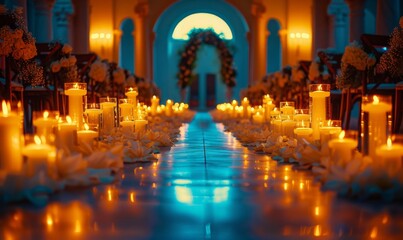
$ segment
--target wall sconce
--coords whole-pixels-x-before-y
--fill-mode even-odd
[[[294,33],[290,33],[290,38],[293,39],[309,39],[310,35],[307,33],[303,33],[298,32]]]
[[[108,57],[105,55],[109,52],[108,49],[110,49],[112,45],[112,34],[110,33],[100,32],[96,32],[91,34],[91,44],[95,49],[99,51],[100,55],[104,58]]]

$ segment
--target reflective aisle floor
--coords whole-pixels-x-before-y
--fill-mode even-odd
[[[35,208],[29,205],[14,204],[0,207],[0,239],[232,239],[403,239],[403,205],[383,205],[356,203],[337,198],[332,192],[322,192],[310,173],[292,170],[290,165],[280,165],[265,155],[256,154],[242,146],[228,133],[223,132],[223,125],[213,123],[208,113],[198,113],[192,123],[185,125],[181,128],[181,137],[173,148],[161,151],[158,163],[145,165],[125,165],[121,180],[115,184],[65,191],[53,196],[50,203],[43,208]]]

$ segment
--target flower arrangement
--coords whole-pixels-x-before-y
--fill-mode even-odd
[[[376,58],[371,54],[367,54],[363,49],[362,45],[355,41],[346,46],[345,51],[342,57],[341,62],[341,73],[337,77],[336,85],[339,89],[346,88],[356,88],[362,85],[362,78],[367,70],[374,67],[376,62]]]
[[[394,29],[391,35],[390,42],[389,41],[390,46],[389,50],[388,50],[381,56],[380,61],[377,66],[378,72],[383,73],[389,73],[391,77],[399,77],[403,76],[403,17],[401,17],[399,22],[399,26]]]
[[[109,65],[106,61],[102,61],[98,59],[92,63],[89,69],[88,73],[89,83],[90,81],[89,87],[93,100],[94,102],[96,97],[104,96],[108,95],[109,89],[109,83],[108,85],[109,80],[108,77]]]
[[[42,66],[41,66],[35,61],[24,61],[26,62],[22,62],[18,63],[19,67],[18,79],[22,84],[24,87],[31,86],[41,86],[45,84],[44,74],[44,70]]]
[[[78,75],[77,68],[77,64],[76,66],[77,61],[76,57],[72,53],[72,48],[69,44],[65,44],[52,53],[51,59],[47,65],[47,71],[49,72],[49,76],[53,81],[58,87],[62,86],[66,82],[73,82],[77,81]],[[58,43],[53,43],[49,46],[52,50]]]
[[[183,89],[190,85],[194,77],[193,70],[195,66],[196,56],[197,51],[202,43],[212,45],[216,47],[221,61],[221,75],[223,83],[228,87],[234,87],[236,84],[235,78],[236,76],[236,71],[233,65],[233,56],[224,40],[220,38],[220,36],[210,29],[206,30],[202,29],[194,29],[189,35],[190,39],[186,45],[184,51],[180,52],[179,70],[178,77],[178,85]]]
[[[14,60],[27,60],[31,59],[36,56],[37,53],[35,44],[35,40],[27,29],[24,22],[22,15],[22,8],[16,8],[13,10],[6,9],[4,5],[0,5],[0,55],[13,57]]]

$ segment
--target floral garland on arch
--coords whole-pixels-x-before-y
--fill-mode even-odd
[[[197,51],[202,43],[207,44],[215,46],[219,52],[219,56],[221,61],[221,72],[222,80],[225,85],[230,88],[234,87],[236,84],[235,78],[237,73],[234,67],[233,60],[233,56],[224,40],[220,38],[220,36],[211,29],[195,29],[189,33],[189,40],[185,46],[184,51],[180,52],[181,58],[179,62],[178,85],[183,89],[190,85],[194,77],[193,70],[195,66],[196,56]]]

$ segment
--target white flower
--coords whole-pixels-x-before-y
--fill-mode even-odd
[[[69,67],[69,60],[66,58],[64,57],[60,59],[61,68],[62,67],[66,68]]]
[[[61,68],[61,63],[60,65],[59,61],[55,61],[51,63],[51,71],[54,73],[59,72]]]
[[[72,52],[72,46],[71,46],[68,44],[64,44],[62,48],[62,52],[65,54],[68,54]]]
[[[89,73],[90,78],[91,78],[98,82],[104,82],[107,74],[107,68],[106,64],[98,60],[99,61],[96,61],[91,65]]]
[[[70,56],[68,59],[69,63],[69,66],[74,66],[76,64],[77,60],[78,59],[74,56]]]
[[[117,68],[119,69],[116,69],[113,73],[114,82],[119,85],[123,84],[125,80],[125,74],[123,69],[121,68]]]

